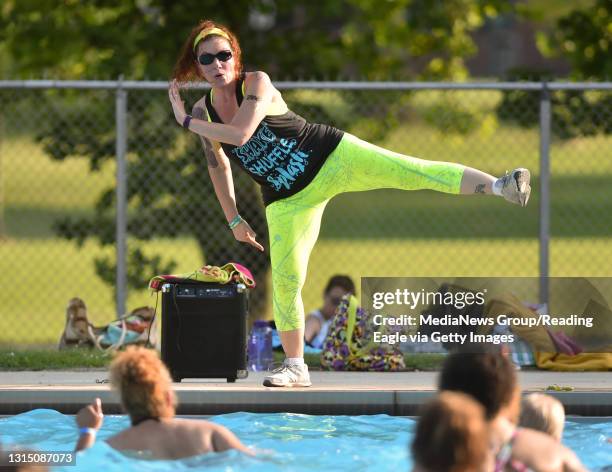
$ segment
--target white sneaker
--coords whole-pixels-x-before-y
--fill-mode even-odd
[[[530,184],[530,171],[524,168],[517,168],[510,173],[506,173],[502,178],[502,187],[501,191],[502,195],[506,200],[524,207],[526,206],[529,199],[531,189]]]
[[[269,387],[308,387],[312,385],[309,375],[307,364],[299,365],[289,365],[282,363],[284,364],[270,372],[264,379],[263,385]]]

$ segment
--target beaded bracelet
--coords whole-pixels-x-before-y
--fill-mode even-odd
[[[229,222],[229,228],[232,230],[240,224],[243,220],[241,216],[239,215],[236,216],[236,217]]]

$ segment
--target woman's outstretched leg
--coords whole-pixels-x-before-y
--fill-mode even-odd
[[[455,163],[425,160],[396,153],[366,142],[347,133],[336,149],[329,157],[320,172],[329,175],[323,175],[321,179],[329,180],[329,185],[334,185],[334,193],[361,191],[384,188],[392,188],[408,190],[428,189],[453,194],[489,194],[502,196],[510,202],[525,206],[528,200],[530,192],[529,179],[529,170],[519,168],[499,178],[494,177],[476,169]]]

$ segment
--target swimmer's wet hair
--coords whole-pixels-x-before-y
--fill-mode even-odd
[[[439,390],[457,391],[471,395],[484,407],[487,420],[493,419],[499,412],[502,407],[508,405],[512,400],[517,383],[516,371],[508,359],[504,355],[488,352],[482,353],[458,353],[449,355],[444,362],[439,381]]]
[[[159,358],[157,351],[141,347],[130,346],[125,351],[117,353],[110,365],[110,378],[112,386],[119,392],[123,406],[133,422],[139,419],[148,417],[167,418],[173,417],[176,400],[171,388],[171,377],[166,367]],[[169,392],[174,400],[172,407],[168,405],[166,399]]]
[[[425,470],[440,472],[475,472],[481,470],[487,460],[488,448],[488,429],[484,416],[484,408],[469,395],[456,392],[443,392],[423,406],[412,445],[412,453],[415,463]]]

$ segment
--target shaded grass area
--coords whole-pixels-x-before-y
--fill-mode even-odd
[[[321,228],[320,239],[381,239],[400,238],[423,239],[439,238],[448,239],[477,237],[482,238],[537,238],[539,225],[539,186],[537,181],[532,183],[532,196],[528,208],[521,208],[494,197],[445,195],[431,191],[406,192],[398,190],[380,190],[364,193],[342,194],[332,201],[326,210]],[[551,184],[551,233],[553,237],[588,237],[609,236],[611,231],[608,215],[612,214],[612,175],[595,176],[565,176],[555,178]]]
[[[27,206],[10,206],[5,208],[4,219],[5,233],[13,238],[42,239],[56,237],[54,226],[58,221],[67,217],[75,218],[83,218],[93,216],[93,211],[85,209],[77,209],[45,208],[34,206]]]
[[[0,246],[0,283],[13,288],[0,292],[0,346],[28,344],[51,344],[56,346],[64,327],[66,305],[71,298],[78,297],[85,301],[89,320],[96,326],[104,325],[117,318],[114,302],[114,290],[95,274],[94,259],[103,256],[114,257],[114,248],[100,248],[90,240],[80,249],[70,241],[44,239],[28,240],[4,240]],[[168,240],[158,239],[149,243],[137,245],[148,255],[153,251],[165,254],[164,260],[171,258],[177,262],[178,272],[187,272],[203,265],[202,257],[194,241],[186,239]],[[130,290],[126,309],[131,310],[139,306],[155,306],[158,297],[149,291],[144,283],[141,290]]]
[[[107,368],[112,358],[112,354],[88,349],[77,349],[62,351],[41,350],[0,350],[0,370],[7,371],[16,371],[27,370],[31,371],[46,370],[61,370]],[[441,366],[445,356],[441,354],[411,354],[405,356],[406,364],[406,370],[437,370]],[[305,361],[312,370],[320,370],[320,359],[318,354],[305,354]],[[282,362],[284,358],[284,353],[274,352],[274,362]]]
[[[36,371],[41,370],[63,370],[91,368],[103,368],[107,367],[112,357],[109,353],[85,349],[78,349],[62,351],[44,350],[0,350],[0,369],[6,371],[32,370]]]
[[[319,239],[373,239],[384,240],[392,238],[428,239],[495,238],[532,238],[538,236],[539,214],[538,181],[532,184],[532,196],[528,208],[521,208],[494,197],[445,195],[431,191],[419,191],[381,190],[340,195],[331,202],[325,211]],[[568,176],[555,178],[551,186],[551,233],[553,237],[569,238],[578,237],[604,237],[610,235],[612,228],[606,215],[612,214],[612,175],[595,176]],[[4,215],[4,224],[7,235],[12,238],[42,239],[56,237],[52,226],[60,219],[68,217],[77,218],[90,216],[93,211],[26,206],[7,206]]]

